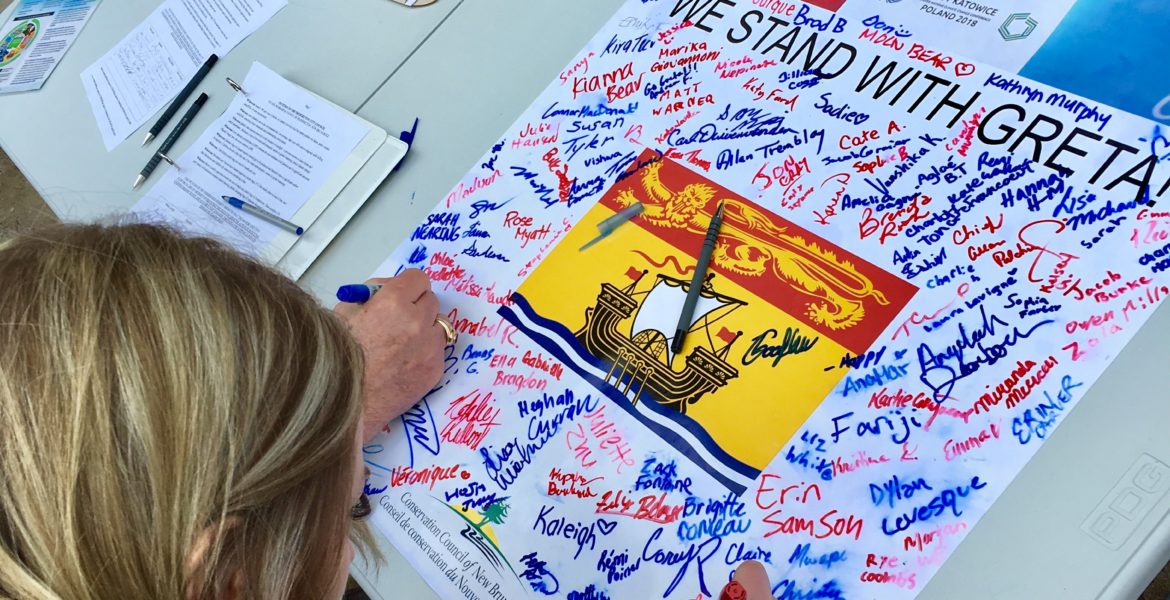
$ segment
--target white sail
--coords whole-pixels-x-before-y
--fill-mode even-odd
[[[667,364],[672,363],[671,347],[678,326],[678,322],[688,292],[684,286],[672,286],[659,279],[647,295],[634,318],[630,334],[632,338],[645,331],[658,331],[666,337]],[[694,328],[695,324],[712,312],[729,305],[716,299],[700,295],[691,321],[688,325],[688,331]]]

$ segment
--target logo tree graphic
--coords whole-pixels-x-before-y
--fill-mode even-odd
[[[497,501],[484,508],[483,515],[483,519],[475,527],[480,528],[489,523],[498,525],[503,523],[504,517],[505,519],[509,508],[507,504],[501,501]]]

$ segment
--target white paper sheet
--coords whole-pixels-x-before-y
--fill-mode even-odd
[[[260,63],[254,63],[242,86],[248,94],[238,94],[230,106],[177,161],[178,167],[159,166],[166,171],[159,182],[131,211],[145,220],[169,223],[189,233],[219,237],[248,255],[280,258],[296,240],[294,235],[228,206],[221,196],[235,196],[290,221],[320,186],[336,170],[368,131],[355,117],[286,80]],[[277,254],[264,251],[272,243],[283,247]]]
[[[86,24],[98,4],[98,0],[24,0],[0,30],[0,94],[40,89]]]
[[[211,0],[168,0],[120,42],[82,73],[82,81],[107,150],[111,149],[152,118],[174,98],[211,54],[224,55],[286,5],[287,0],[239,0],[229,3],[215,2]]]

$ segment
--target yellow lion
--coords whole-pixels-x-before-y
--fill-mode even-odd
[[[721,267],[743,276],[761,277],[770,269],[775,277],[790,284],[793,289],[816,299],[806,305],[807,317],[836,331],[847,328],[862,321],[865,315],[863,300],[870,297],[884,306],[889,302],[882,293],[874,288],[873,283],[849,262],[837,258],[834,252],[822,248],[798,235],[788,235],[787,228],[775,226],[765,214],[742,202],[726,198],[723,227],[712,259]],[[629,190],[621,190],[616,200],[625,207],[641,200],[646,208],[641,218],[658,227],[687,230],[704,236],[712,216],[706,209],[717,192],[713,187],[699,183],[689,184],[677,192],[668,188],[660,179],[661,161],[645,167],[641,182],[646,198],[640,198]]]

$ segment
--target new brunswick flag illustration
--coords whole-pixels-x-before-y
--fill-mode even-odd
[[[731,490],[743,492],[848,370],[836,367],[846,353],[862,355],[917,291],[914,286],[648,149],[516,290],[514,305],[500,310],[513,324]],[[725,204],[723,225],[681,353],[670,350],[706,231],[721,200]],[[598,234],[597,223],[636,202],[644,203],[644,212],[600,242],[582,251],[578,249]]]

